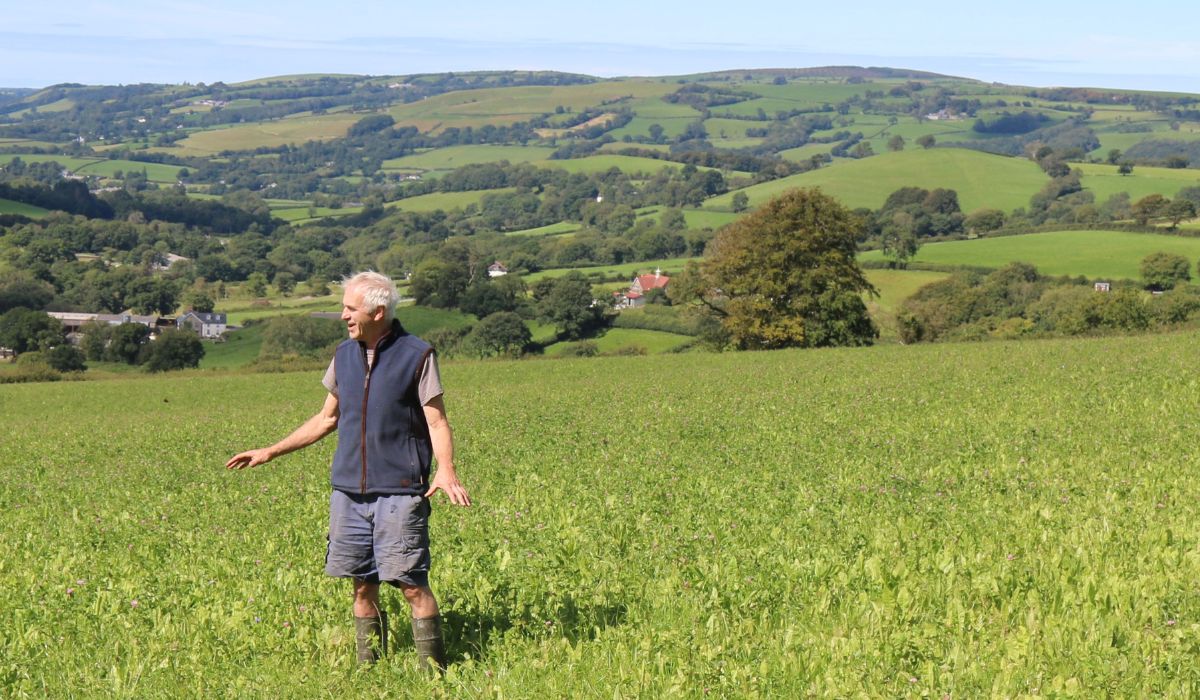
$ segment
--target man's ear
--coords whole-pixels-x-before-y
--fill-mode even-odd
[[[374,321],[382,321],[386,315],[386,311],[384,306],[378,306],[372,314],[371,316]]]

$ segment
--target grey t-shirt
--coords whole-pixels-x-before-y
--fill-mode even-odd
[[[430,351],[421,370],[418,388],[418,395],[421,405],[426,405],[435,398],[444,394],[440,378],[440,374],[435,354]],[[335,359],[331,361],[322,382],[326,389],[336,397],[338,393],[335,366]],[[368,365],[373,361],[374,350],[370,348],[366,349]]]

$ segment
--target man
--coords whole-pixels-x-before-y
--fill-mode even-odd
[[[276,445],[235,454],[225,465],[230,469],[253,467],[309,445],[337,429],[339,442],[332,463],[329,541],[326,558],[326,574],[352,579],[358,661],[371,664],[386,651],[386,620],[379,607],[379,587],[381,580],[400,587],[409,605],[420,667],[434,674],[446,665],[438,607],[428,583],[429,554],[428,533],[429,499],[441,489],[454,505],[469,506],[471,502],[454,469],[452,434],[444,408],[439,374],[432,346],[406,332],[393,315],[399,296],[391,279],[374,272],[362,272],[345,281],[341,319],[347,323],[349,338],[338,346],[324,381],[328,392],[322,409]],[[438,469],[430,481],[431,456],[436,459]]]

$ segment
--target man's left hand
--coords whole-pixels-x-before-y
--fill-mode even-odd
[[[454,505],[470,506],[471,502],[467,491],[462,485],[453,471],[439,468],[436,472],[428,490],[425,494],[425,498],[430,498],[439,490],[444,491]]]

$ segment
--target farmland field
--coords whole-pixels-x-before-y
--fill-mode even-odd
[[[385,207],[389,209],[396,209],[415,212],[429,212],[437,210],[448,210],[461,209],[472,204],[478,204],[485,195],[512,192],[516,188],[499,188],[501,189],[454,192],[438,192],[402,199],[387,203]]]
[[[349,114],[332,114],[324,116],[299,116],[264,122],[195,132],[172,146],[155,150],[182,155],[213,155],[225,150],[251,150],[258,147],[276,147],[291,144],[299,145],[308,141],[332,139],[344,137],[349,127],[361,119],[363,115]]]
[[[43,208],[21,202],[5,199],[0,199],[0,214],[15,214],[25,216],[31,218],[41,218],[50,212]]]
[[[662,331],[625,328],[610,328],[597,338],[590,339],[601,353],[612,353],[635,348],[643,350],[648,354],[659,354],[672,351],[694,341],[692,337]],[[548,346],[545,351],[546,355],[552,357],[559,355],[568,349],[574,343],[560,342]]]
[[[878,208],[894,190],[907,186],[916,186],[930,189],[939,187],[955,189],[964,213],[985,207],[1007,211],[1028,205],[1030,197],[1044,185],[1046,177],[1037,165],[1025,159],[1008,158],[964,149],[937,148],[887,153],[859,160],[841,160],[820,169],[744,188],[752,207],[789,189],[819,186],[826,193],[838,198],[849,208],[861,207]],[[705,208],[729,208],[732,192],[707,200]]]
[[[1200,185],[1200,172],[1190,169],[1174,169],[1158,167],[1136,166],[1129,175],[1123,176],[1117,173],[1117,166],[1102,164],[1072,164],[1071,167],[1080,169],[1083,175],[1081,182],[1084,188],[1093,192],[1097,203],[1102,203],[1112,195],[1118,192],[1129,192],[1131,201],[1135,202],[1145,196],[1156,193],[1172,199],[1181,188]]]
[[[1192,262],[1200,257],[1200,238],[1107,231],[1061,231],[961,241],[932,243],[922,246],[912,261],[918,262],[987,267],[999,267],[1009,262],[1020,261],[1033,264],[1045,275],[1083,275],[1091,278],[1140,279],[1139,265],[1144,256],[1161,251],[1182,255]],[[883,260],[881,251],[869,251],[861,255],[862,260]]]
[[[460,472],[476,503],[469,511],[435,502],[433,584],[442,604],[453,668],[438,686],[451,697],[1189,697],[1200,691],[1196,653],[1200,624],[1199,449],[1194,437],[1200,394],[1194,375],[1196,332],[1152,337],[524,362],[445,363],[443,371]],[[319,373],[245,376],[198,372],[171,377],[0,387],[7,428],[0,437],[0,617],[0,687],[6,697],[357,696],[366,681],[353,665],[349,588],[322,575],[331,439],[252,471],[229,473],[220,466],[234,451],[276,440],[320,407]],[[373,693],[425,697],[439,690],[416,675],[399,595],[387,590],[383,605],[392,612],[394,654],[368,674]]]
[[[553,147],[523,146],[464,145],[448,147],[383,161],[383,168],[387,170],[415,170],[428,171],[451,170],[469,164],[495,162],[506,160],[514,164],[545,159],[555,150]]]

